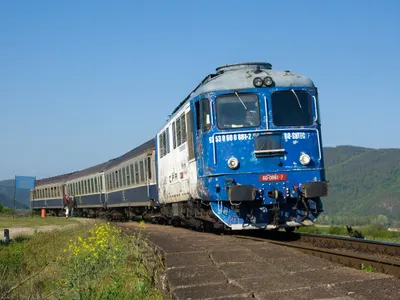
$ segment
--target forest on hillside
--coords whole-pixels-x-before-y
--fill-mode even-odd
[[[340,146],[336,147],[328,147],[324,148],[324,152],[326,175],[329,184],[328,197],[323,199],[325,213],[321,217],[319,221],[323,223],[334,224],[344,224],[363,225],[373,222],[388,222],[390,225],[394,223],[399,224],[400,218],[400,149],[374,149],[350,146]]]

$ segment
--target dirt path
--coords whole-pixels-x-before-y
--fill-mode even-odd
[[[31,227],[13,227],[9,228],[10,238],[12,239],[16,237],[16,236],[25,235],[32,235],[37,232],[46,232],[54,230],[59,230],[81,226],[82,224],[86,224],[95,223],[96,219],[79,218],[75,218],[73,219],[79,222],[77,222],[72,224],[60,225],[47,225]],[[1,239],[3,238],[4,228],[0,228],[1,235]]]

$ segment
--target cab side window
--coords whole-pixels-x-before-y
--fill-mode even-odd
[[[204,132],[209,131],[211,127],[211,122],[210,103],[208,99],[209,98],[203,98],[196,102],[195,101],[196,119],[196,127],[197,131],[201,130]]]
[[[211,126],[211,121],[210,104],[209,100],[206,98],[202,98],[200,104],[201,104],[202,122],[202,129],[203,131],[207,131],[210,130]]]

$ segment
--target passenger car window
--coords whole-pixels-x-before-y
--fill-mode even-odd
[[[140,182],[144,182],[144,165],[142,159],[139,163],[140,169]]]
[[[148,176],[148,180],[149,178],[151,181],[152,177],[151,162],[151,157],[147,157],[147,166],[148,174],[147,172]]]
[[[167,127],[165,131],[165,140],[166,154],[170,153],[170,142],[169,127]]]
[[[176,133],[175,122],[172,123],[172,128],[173,144],[173,149],[177,148],[176,147]]]
[[[138,162],[135,162],[135,179],[137,185],[139,182],[139,173]]]
[[[177,146],[179,146],[185,142],[187,137],[186,134],[186,127],[185,114],[183,113],[176,121],[176,128],[177,142]]]
[[[125,186],[126,184],[126,178],[125,167],[123,167],[122,170],[122,186]]]
[[[132,163],[129,167],[130,171],[131,181],[131,185],[135,184],[134,183],[134,175],[133,166]]]

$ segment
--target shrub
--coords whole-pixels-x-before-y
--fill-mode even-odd
[[[331,226],[329,229],[329,234],[334,235],[341,235],[345,234],[345,231],[343,227],[341,226]]]
[[[147,299],[153,296],[157,298],[158,293],[154,288],[154,284],[156,280],[153,270],[157,267],[149,264],[147,258],[150,252],[145,247],[145,241],[140,230],[134,237],[124,235],[120,229],[108,223],[107,224],[95,225],[95,228],[89,231],[89,236],[85,238],[80,236],[74,241],[70,241],[67,252],[71,253],[70,258],[66,260],[58,259],[67,271],[64,275],[63,279],[59,282],[60,286],[66,286],[70,287],[74,297],[81,299]],[[143,223],[141,228],[144,229]]]
[[[161,299],[161,294],[156,288],[158,272],[162,267],[162,262],[147,245],[147,241],[143,235],[144,224],[141,225],[141,230],[133,235],[124,233],[117,227],[109,223],[96,224],[98,225],[83,226],[77,229],[42,233],[38,233],[27,239],[21,239],[0,247],[0,298],[11,299],[135,299]]]

